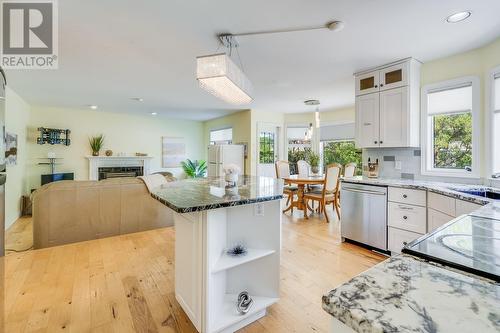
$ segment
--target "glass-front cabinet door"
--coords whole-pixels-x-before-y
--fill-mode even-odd
[[[380,90],[386,90],[400,87],[408,85],[408,62],[403,63],[399,64],[389,67],[385,68],[380,71],[380,80],[379,84],[380,86]]]
[[[374,71],[367,73],[363,74],[356,77],[356,96],[362,95],[379,91],[379,71]]]

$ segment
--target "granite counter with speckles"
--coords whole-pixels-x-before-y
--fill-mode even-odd
[[[168,183],[152,190],[151,195],[156,199],[178,213],[184,213],[236,206],[281,199],[283,196],[283,184],[282,180],[266,177],[240,176],[236,186],[230,188],[223,178],[199,178],[182,180]]]
[[[459,191],[463,190],[486,189],[486,188],[490,189],[490,187],[479,185],[473,185],[457,184],[441,182],[421,181],[417,180],[395,179],[373,178],[359,176],[355,177],[342,179],[342,182],[349,183],[355,183],[373,185],[397,187],[424,190],[440,194],[481,205],[486,205],[496,200],[465,193]]]
[[[500,332],[500,285],[491,281],[465,274],[422,261],[406,255],[400,255],[389,259],[373,267],[323,296],[322,309],[355,331],[379,333],[386,332],[450,332],[473,333]]]

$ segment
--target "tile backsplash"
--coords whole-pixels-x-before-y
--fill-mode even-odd
[[[435,181],[471,184],[476,184],[482,182],[481,180],[474,179],[451,177],[443,177],[425,176],[421,174],[421,150],[418,148],[372,148],[368,149],[363,149],[363,166],[367,165],[369,157],[372,161],[379,160],[379,177],[382,178],[409,179]],[[397,170],[396,167],[397,162],[401,162],[401,170]]]

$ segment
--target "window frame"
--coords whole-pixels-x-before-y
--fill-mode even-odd
[[[494,125],[494,121],[495,113],[500,113],[500,110],[495,110],[495,79],[500,77],[500,66],[497,66],[489,71],[487,79],[487,88],[486,92],[487,96],[487,115],[485,118],[485,125],[486,135],[485,142],[487,146],[486,152],[489,152],[487,160],[488,166],[488,178],[493,179],[493,175],[496,173],[500,173],[500,169],[495,171],[494,167],[495,155],[495,150],[497,153],[500,148],[500,144],[495,145],[494,138],[495,137],[494,132],[495,130]]]
[[[466,76],[459,78],[426,85],[422,87],[421,98],[421,149],[422,153],[421,164],[421,174],[429,176],[457,177],[472,178],[480,178],[481,168],[480,153],[480,145],[481,141],[480,134],[480,79],[476,76]],[[428,113],[428,94],[439,91],[462,87],[471,84],[472,94],[472,108],[471,112],[472,116],[472,173],[462,169],[453,169],[435,168],[429,164],[432,160],[433,146],[432,148],[433,138],[428,123],[429,114]]]
[[[233,128],[232,126],[228,126],[226,127],[214,128],[210,129],[208,135],[209,133],[209,137],[208,139],[209,145],[219,145],[210,139],[212,139],[211,136],[212,132],[223,131],[223,130],[227,130],[232,129],[231,142],[226,144],[231,144],[234,142],[233,137]]]

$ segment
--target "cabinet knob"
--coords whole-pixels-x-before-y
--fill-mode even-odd
[[[403,216],[403,218],[405,221],[408,217],[407,216]]]
[[[378,141],[374,141],[374,144],[378,144]]]
[[[380,144],[383,144],[383,141],[380,141]]]
[[[403,198],[405,198],[406,200],[407,196],[406,194],[405,194],[403,194]]]
[[[403,243],[404,247],[405,246],[409,243],[405,241]]]
[[[378,85],[374,85],[374,88],[378,88]]]
[[[383,87],[384,85],[385,84],[380,84],[380,87]]]

